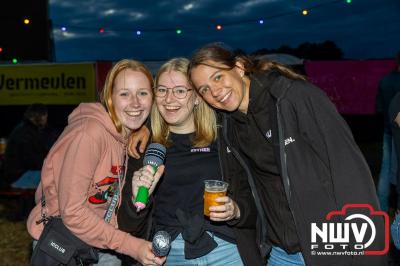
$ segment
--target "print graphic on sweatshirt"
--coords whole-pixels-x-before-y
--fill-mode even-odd
[[[112,176],[108,176],[103,179],[95,184],[95,188],[97,189],[97,193],[96,194],[89,197],[88,201],[93,204],[103,204],[107,202],[108,198],[113,196],[115,191],[118,187],[118,175],[124,172],[124,166],[112,166],[111,169]]]

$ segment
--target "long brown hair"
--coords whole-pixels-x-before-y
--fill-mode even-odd
[[[190,81],[191,79],[191,70],[196,67],[200,65],[206,65],[214,68],[221,69],[229,70],[235,67],[237,62],[242,63],[244,67],[245,75],[250,75],[254,73],[265,72],[272,70],[276,70],[285,76],[291,79],[296,79],[305,80],[305,77],[301,75],[296,73],[289,68],[279,63],[274,62],[266,60],[258,60],[250,57],[243,54],[239,54],[234,52],[230,49],[226,47],[223,43],[211,43],[201,48],[194,53],[190,60],[189,68],[188,72]],[[227,66],[222,68],[207,62],[212,61]]]
[[[199,103],[193,110],[194,117],[195,131],[194,138],[192,142],[195,147],[204,147],[209,145],[217,138],[217,132],[215,111],[200,97],[198,97]],[[153,141],[167,146],[171,145],[168,140],[170,132],[169,127],[161,115],[154,101],[151,113],[151,124],[153,137]],[[158,84],[160,76],[164,73],[174,71],[182,73],[186,78],[189,62],[189,60],[185,58],[174,58],[163,64],[160,68],[155,79],[156,87]],[[197,93],[194,89],[193,93]]]

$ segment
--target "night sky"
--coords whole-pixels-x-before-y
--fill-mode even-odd
[[[233,48],[239,48],[249,53],[262,48],[277,48],[283,45],[295,47],[304,42],[321,42],[327,40],[333,40],[344,53],[344,58],[353,59],[392,58],[400,48],[400,0],[354,0],[348,5],[345,0],[307,0],[249,0],[245,1],[227,0],[212,1],[208,0],[182,1],[173,0],[149,1],[117,0],[112,1],[106,0],[49,0],[49,13],[52,20],[57,62],[75,61],[116,60],[123,58],[132,58],[142,60],[163,60],[177,56],[189,56],[196,49],[207,43],[217,41],[224,42]],[[301,11],[308,8],[310,13],[306,16],[301,15]],[[218,24],[222,25],[222,31],[215,30]],[[182,30],[181,34],[175,33],[178,28]],[[104,33],[99,32],[100,28],[104,28]],[[60,27],[66,27],[66,31],[62,31]],[[264,20],[263,24],[258,23],[260,19]],[[141,31],[140,35],[136,34],[137,30]]]

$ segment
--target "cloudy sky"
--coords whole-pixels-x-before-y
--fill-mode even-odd
[[[133,58],[141,60],[162,60],[177,56],[188,56],[196,49],[209,42],[223,41],[233,48],[240,48],[247,52],[252,52],[261,48],[277,48],[282,45],[295,47],[304,42],[321,42],[325,40],[332,40],[343,50],[345,58],[361,59],[376,58],[391,58],[400,48],[400,0],[352,0],[352,4],[347,4],[345,0],[197,0],[188,1],[168,0],[137,0],[49,0],[49,14],[52,21],[56,53],[56,60],[60,62],[71,61],[116,60],[123,58]],[[309,14],[305,17],[301,13],[303,9],[309,9]],[[215,30],[218,24],[222,25],[222,30]],[[176,29],[181,29],[181,34],[176,34]],[[101,28],[105,29],[103,33],[98,32]],[[260,18],[265,23],[259,24]],[[142,32],[139,36],[136,31]]]

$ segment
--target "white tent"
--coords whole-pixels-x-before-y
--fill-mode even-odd
[[[277,53],[273,54],[267,54],[256,57],[260,59],[265,59],[271,61],[272,61],[286,65],[302,65],[304,60],[300,58],[288,54],[284,54]]]

